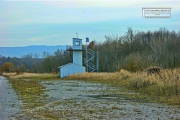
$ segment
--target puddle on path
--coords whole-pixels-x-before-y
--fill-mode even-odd
[[[150,120],[155,119],[166,120],[173,119],[180,120],[180,108],[161,104],[151,103],[144,103],[136,101],[129,100],[124,97],[125,94],[138,94],[136,93],[123,93],[117,92],[117,88],[107,85],[99,83],[94,83],[79,81],[66,81],[60,80],[62,81],[44,81],[40,83],[45,86],[46,90],[45,94],[47,95],[46,105],[38,108],[33,109],[34,112],[39,111],[39,115],[45,116],[51,118],[78,119],[88,118],[91,119],[121,119],[126,120],[133,119],[143,119]]]

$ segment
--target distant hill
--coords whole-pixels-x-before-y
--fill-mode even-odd
[[[52,54],[59,49],[65,50],[66,48],[66,46],[64,45],[52,46],[38,45],[34,45],[36,46],[32,46],[16,47],[0,47],[0,56],[11,57],[15,57],[20,58],[25,55],[30,54],[36,54],[40,56],[38,57],[42,57],[43,53],[44,52],[48,52],[46,53]]]

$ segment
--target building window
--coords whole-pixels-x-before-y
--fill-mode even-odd
[[[80,41],[76,41],[75,44],[76,46],[80,46]]]

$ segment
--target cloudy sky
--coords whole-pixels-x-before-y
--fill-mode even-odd
[[[126,32],[128,27],[134,28],[132,30],[145,31],[152,31],[157,30],[161,27],[164,27],[170,30],[180,31],[180,0],[0,0],[0,46],[16,46],[39,45],[72,45],[72,38],[76,37],[76,33],[78,33],[78,37],[83,39],[85,42],[85,38],[88,37],[92,40],[96,40],[98,42],[102,42],[105,40],[104,35],[122,35]],[[142,18],[142,8],[146,7],[155,7],[159,8],[163,7],[167,8],[171,8],[171,14],[172,18],[158,19],[152,19]]]

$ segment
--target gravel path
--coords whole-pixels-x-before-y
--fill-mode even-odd
[[[180,107],[171,106],[157,103],[152,103],[136,101],[129,100],[123,96],[126,94],[137,94],[132,92],[121,92],[121,94],[116,90],[117,88],[110,86],[98,83],[91,83],[79,81],[61,81],[48,81],[40,82],[46,87],[46,92],[45,92],[48,96],[47,102],[48,104],[43,107],[37,108],[31,111],[36,111],[40,110],[48,111],[48,115],[50,112],[52,116],[59,116],[59,118],[68,119],[81,119],[85,118],[92,119],[100,119],[135,120],[180,120]]]
[[[1,76],[0,77],[0,120],[4,120],[15,119],[15,116],[18,112],[19,114],[20,108],[20,103],[18,99],[18,95],[17,97],[16,93],[12,87],[8,82],[8,81],[5,77]]]

